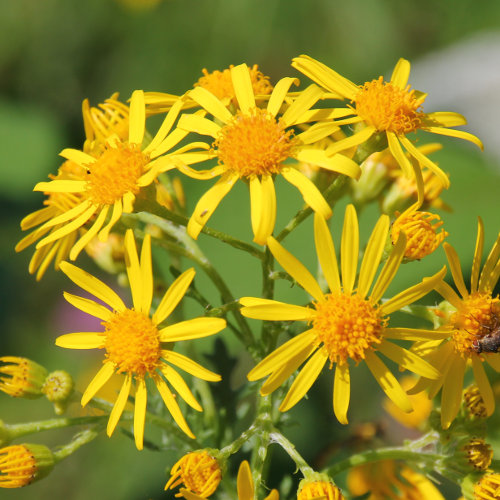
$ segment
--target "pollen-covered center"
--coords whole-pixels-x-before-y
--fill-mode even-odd
[[[324,347],[328,353],[331,364],[336,363],[345,364],[350,357],[357,363],[365,358],[365,351],[372,349],[373,344],[381,343],[381,334],[387,320],[382,318],[378,307],[374,307],[370,302],[356,295],[346,295],[339,293],[326,294],[326,301],[314,303],[318,314],[313,321],[313,329],[317,335],[317,341],[323,343]]]
[[[144,173],[149,160],[148,156],[142,153],[139,146],[134,144],[118,143],[112,146],[107,145],[105,150],[95,162],[88,166],[87,177],[87,194],[93,203],[111,205],[122,198],[125,193],[130,192],[134,194],[138,193],[140,189],[137,182]]]
[[[117,366],[118,372],[134,374],[142,377],[147,373],[152,373],[159,365],[161,353],[161,347],[159,331],[148,316],[129,308],[122,312],[114,314],[111,320],[103,323],[106,331],[102,334],[106,336],[104,346],[106,350],[106,357]]]
[[[241,177],[248,177],[254,175],[266,175],[280,173],[282,162],[290,157],[294,144],[293,131],[286,131],[284,126],[265,110],[254,108],[249,114],[237,113],[231,122],[222,127],[214,144],[219,158],[219,163],[224,165],[228,170],[233,171]]]
[[[423,114],[419,109],[421,108],[422,100],[415,97],[415,90],[402,89],[388,82],[384,82],[382,76],[378,79],[367,82],[360,88],[360,90],[354,99],[357,114],[367,123],[373,126],[379,131],[389,131],[401,135],[414,131],[420,127]]]
[[[491,293],[477,292],[462,300],[460,309],[451,316],[451,323],[453,330],[453,338],[456,350],[463,354],[467,354],[485,352],[496,352],[496,346],[500,346],[500,339],[496,338],[495,332],[497,331],[500,338],[500,301],[498,297],[493,298]]]

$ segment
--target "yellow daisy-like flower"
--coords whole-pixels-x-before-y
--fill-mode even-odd
[[[292,66],[329,91],[335,93],[341,98],[349,99],[353,105],[338,110],[343,110],[346,118],[331,124],[332,129],[338,124],[365,124],[364,128],[350,137],[331,146],[327,151],[332,154],[363,143],[379,132],[386,135],[389,149],[407,177],[412,177],[412,173],[419,175],[420,164],[427,167],[437,175],[445,187],[449,187],[449,177],[407,138],[407,134],[420,130],[442,135],[455,137],[471,141],[482,149],[483,145],[477,137],[466,132],[449,128],[466,124],[466,120],[462,115],[452,112],[442,112],[424,113],[421,108],[427,94],[410,89],[408,82],[410,71],[410,62],[400,58],[393,71],[390,81],[385,83],[382,76],[360,86],[353,83],[322,63],[308,56],[303,55],[293,60]],[[404,152],[403,147],[417,162],[411,162]]]
[[[311,120],[310,108],[323,96],[323,91],[315,85],[309,86],[290,104],[282,115],[278,117],[291,85],[297,81],[293,78],[283,78],[275,86],[265,109],[257,107],[249,68],[244,63],[230,70],[238,107],[233,113],[219,98],[201,86],[188,92],[188,96],[214,117],[214,121],[196,114],[181,116],[178,127],[214,138],[213,153],[219,163],[215,168],[200,172],[186,167],[179,169],[191,177],[199,179],[212,179],[217,176],[221,176],[217,183],[206,192],[198,202],[188,224],[188,232],[195,240],[222,199],[228,194],[238,179],[248,181],[250,190],[252,227],[256,244],[264,244],[274,228],[276,215],[276,197],[273,177],[280,174],[290,183],[299,189],[306,203],[315,211],[328,218],[332,213],[328,204],[312,181],[298,169],[283,162],[292,159],[320,166],[325,169],[357,178],[360,174],[360,168],[354,161],[341,154],[327,156],[324,151],[312,145],[317,139],[317,130],[312,127],[294,137],[293,126]]]
[[[149,234],[145,237],[139,259],[132,231],[128,230],[125,237],[125,251],[127,268],[134,308],[127,308],[120,297],[104,283],[68,262],[61,263],[61,269],[72,281],[110,306],[111,310],[95,301],[67,293],[63,294],[68,302],[85,312],[103,320],[104,331],[73,333],[60,336],[56,340],[57,346],[73,349],[104,349],[106,358],[102,367],[84,392],[81,403],[85,406],[114,373],[124,374],[125,378],[108,421],[107,434],[111,436],[121,416],[131,391],[132,382],[135,382],[134,436],[137,448],[142,450],[147,402],[146,377],[152,378],[166,406],[179,427],[190,437],[194,437],[183,416],[177,402],[168,385],[167,380],[188,405],[198,411],[203,411],[186,383],[172,365],[204,380],[219,381],[220,376],[204,368],[185,356],[175,352],[166,344],[210,336],[225,328],[225,319],[200,317],[164,327],[160,326],[169,316],[183,297],[195,275],[194,269],[187,270],[176,279],[167,291],[151,317],[150,312],[153,295],[153,280],[151,258],[151,242]]]
[[[313,307],[303,307],[265,299],[246,297],[241,299],[243,315],[250,318],[273,321],[308,321],[312,327],[278,347],[247,374],[250,381],[269,376],[260,391],[264,395],[273,392],[309,358],[307,362],[295,379],[280,407],[281,412],[289,410],[306,394],[328,361],[331,369],[335,365],[333,408],[338,421],[346,425],[350,394],[350,360],[356,364],[364,361],[387,396],[403,411],[410,413],[412,406],[403,388],[378,355],[377,351],[406,369],[418,374],[426,373],[432,379],[439,378],[439,372],[424,360],[388,339],[407,340],[443,338],[446,334],[438,331],[387,327],[388,315],[417,300],[433,289],[445,274],[445,269],[415,285],[381,304],[381,299],[399,268],[406,246],[406,239],[402,232],[369,294],[384,248],[389,229],[389,218],[385,215],[380,217],[368,242],[355,288],[359,251],[359,232],[357,216],[353,205],[349,205],[346,210],[341,243],[341,279],[333,242],[324,218],[317,214],[315,218],[315,242],[319,262],[330,290],[326,295],[308,270],[272,237],[267,240],[269,248],[279,263],[314,299]]]
[[[97,235],[101,241],[106,241],[110,231],[122,214],[132,212],[135,198],[141,189],[151,184],[159,174],[175,167],[180,162],[192,163],[206,159],[206,153],[187,153],[201,144],[196,143],[165,155],[186,136],[186,132],[176,129],[170,132],[181,108],[182,104],[174,105],[166,117],[157,134],[146,147],[142,147],[145,131],[145,112],[144,95],[142,91],[134,91],[130,105],[129,129],[127,141],[122,141],[116,134],[108,138],[102,152],[97,158],[82,151],[71,149],[65,149],[59,154],[86,169],[86,178],[82,180],[56,180],[37,184],[33,190],[51,193],[80,194],[83,199],[75,207],[51,219],[41,226],[38,230],[46,230],[57,225],[62,226],[38,242],[37,249],[50,244],[84,226],[88,221],[93,220],[90,228],[72,247],[69,253],[70,260],[74,260],[89,241]]]
[[[404,465],[399,465],[395,462],[391,460],[385,460],[352,468],[348,473],[347,480],[348,489],[352,495],[364,495],[369,492],[368,500],[444,500],[444,498],[432,482],[423,475]]]
[[[237,477],[237,496],[238,500],[255,500],[255,490],[251,470],[248,462],[245,460],[240,465]],[[185,489],[181,489],[181,493],[186,500],[204,500],[205,497],[196,494]],[[265,498],[264,500],[279,500],[279,495],[277,490],[273,489]]]
[[[486,361],[495,371],[500,372],[500,354],[497,350],[500,346],[500,298],[492,295],[500,274],[500,233],[481,270],[481,264],[484,242],[484,224],[479,218],[478,231],[471,273],[470,293],[465,284],[459,258],[453,247],[447,243],[443,245],[458,294],[454,289],[443,281],[437,284],[435,290],[456,309],[443,327],[449,331],[449,340],[437,341],[433,344],[434,351],[426,358],[443,373],[443,378],[434,381],[421,379],[411,392],[417,392],[427,389],[432,400],[442,387],[441,412],[441,421],[443,428],[448,428],[456,416],[460,408],[465,370],[468,364],[472,364],[475,381],[489,416],[493,413],[495,406],[495,398],[483,366]]]

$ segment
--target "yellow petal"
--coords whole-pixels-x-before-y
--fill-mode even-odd
[[[55,217],[59,213],[59,209],[51,205],[52,206],[47,206],[28,215],[21,220],[20,226],[23,231],[30,229],[43,223]]]
[[[195,438],[194,434],[193,434],[183,416],[179,406],[167,385],[165,381],[159,377],[155,377],[155,382],[159,392],[168,410],[171,414],[177,424],[187,435],[193,439]]]
[[[231,77],[236,98],[243,114],[249,114],[250,110],[255,108],[255,98],[248,68],[246,64],[241,64],[230,69]]]
[[[383,362],[372,352],[367,351],[365,361],[372,374],[390,400],[399,408],[407,414],[413,410],[411,403],[402,387],[394,376]]]
[[[217,139],[218,134],[221,129],[221,127],[212,121],[198,115],[194,114],[183,114],[180,118],[178,123],[178,127],[184,130],[197,133],[203,135],[207,135]]]
[[[493,289],[488,289],[488,285],[489,285],[494,268],[497,266],[500,255],[500,232],[497,238],[489,253],[482,270],[481,273],[478,287],[480,292],[491,291]]]
[[[137,385],[135,394],[134,415],[134,437],[137,450],[143,450],[144,433],[147,401],[147,393],[146,384],[144,378],[139,378],[135,380]]]
[[[243,307],[241,310],[241,314],[246,317],[256,319],[272,321],[312,321],[316,316],[316,311],[311,308],[288,304],[269,300],[267,304],[263,304],[247,307]]]
[[[278,409],[282,412],[287,411],[300,401],[316,380],[328,359],[328,355],[324,349],[320,348],[316,352],[307,362],[295,379],[287,394]]]
[[[252,176],[249,181],[249,186],[251,206],[251,222],[253,234],[257,235],[261,221],[262,217],[263,204],[262,199],[262,188],[260,180],[258,176]],[[254,241],[256,241],[256,237],[254,235]],[[259,244],[264,244],[266,243],[259,242]]]
[[[80,238],[72,248],[69,255],[70,259],[74,261],[78,256],[79,254],[98,233],[102,227],[106,218],[109,208],[108,206],[104,206],[101,210],[99,214],[89,230]]]
[[[448,429],[458,413],[461,404],[464,374],[466,366],[466,361],[456,354],[452,359],[450,367],[445,377],[442,390],[441,409],[441,422],[443,429]]]
[[[130,103],[129,128],[129,143],[141,145],[144,137],[145,129],[145,111],[144,92],[141,90],[135,90],[132,95]]]
[[[351,295],[354,285],[358,261],[359,249],[359,229],[356,211],[353,205],[349,204],[346,208],[341,243],[341,268],[343,291],[346,295]]]
[[[278,113],[281,107],[290,88],[293,84],[297,85],[301,82],[296,78],[286,77],[278,81],[273,90],[270,96],[269,101],[267,107],[267,111],[275,117]]]
[[[478,283],[482,257],[484,245],[484,224],[481,218],[482,217],[478,217],[478,226],[476,242],[471,273],[471,293],[477,292],[478,288]]]
[[[119,296],[110,288],[101,281],[83,270],[67,262],[61,262],[60,267],[63,272],[76,284],[85,290],[106,303],[116,311],[121,312],[125,309],[125,305]]]
[[[268,237],[271,236],[274,229],[276,217],[276,195],[272,176],[267,175],[262,177],[261,184],[261,201],[262,207],[260,211],[260,218],[258,227],[254,234],[254,241],[258,244],[265,245]]]
[[[82,151],[70,148],[66,148],[59,153],[59,155],[66,159],[71,161],[83,167],[89,166],[95,162],[96,158]]]
[[[442,281],[442,282],[437,283],[434,289],[446,300],[453,306],[458,309],[462,304],[462,300],[451,286],[446,283],[447,282]]]
[[[341,288],[336,254],[333,241],[329,230],[325,220],[320,214],[316,213],[314,220],[314,227],[315,245],[318,258],[322,271],[331,292],[340,292]]]
[[[340,423],[346,425],[348,424],[347,414],[350,398],[350,377],[349,366],[346,364],[341,365],[337,364],[335,371],[333,398],[333,408],[335,415]]]
[[[296,187],[301,193],[306,204],[311,207],[314,211],[322,214],[327,220],[332,214],[332,210],[315,184],[303,174],[294,168],[290,167],[286,167],[282,169],[281,173],[286,180]]]
[[[192,238],[196,239],[204,226],[215,210],[220,202],[229,192],[239,178],[237,174],[227,173],[221,177],[217,183],[213,186],[200,198],[190,219],[187,228],[188,233]]]
[[[357,293],[361,298],[365,298],[371,286],[383,253],[390,224],[389,217],[386,215],[382,215],[379,219],[371,235],[366,248],[359,275]]]
[[[161,368],[161,371],[167,380],[177,392],[185,401],[186,403],[194,409],[201,412],[203,410],[184,380],[180,374],[174,369],[167,365],[163,365]]]
[[[238,500],[254,500],[254,489],[252,476],[249,464],[246,460],[241,463],[238,471],[237,480],[237,486]]]
[[[429,113],[426,113],[423,121],[425,127],[430,126],[453,127],[458,126],[465,125],[467,122],[464,116],[458,113],[452,112],[433,112]]]
[[[162,342],[171,342],[187,340],[206,337],[217,333],[221,330],[225,328],[226,324],[225,320],[221,318],[201,317],[180,322],[166,327],[160,330],[160,338]]]
[[[469,294],[464,281],[460,261],[458,255],[452,246],[445,242],[443,245],[454,281],[457,288],[462,297],[467,298]]]
[[[157,325],[163,322],[172,312],[184,296],[196,274],[194,268],[190,268],[181,274],[171,285],[166,292],[152,317],[152,322]]]
[[[400,328],[385,328],[383,334],[384,338],[389,339],[406,340],[415,341],[438,340],[447,338],[451,335],[449,330],[434,330],[420,329],[404,328],[398,327]]]
[[[392,132],[387,132],[388,145],[391,153],[401,168],[403,173],[406,178],[411,178],[413,169],[410,161],[407,156],[404,152],[401,146],[396,134]]]
[[[367,141],[377,130],[372,126],[368,126],[360,131],[355,133],[347,138],[335,142],[327,148],[326,152],[329,156],[333,156],[335,154],[346,150],[359,145]]]
[[[223,123],[227,123],[232,119],[232,115],[220,100],[210,92],[202,87],[196,87],[188,93],[189,97],[195,101],[207,111]]]
[[[480,139],[475,136],[474,135],[464,131],[432,126],[428,126],[423,129],[429,132],[441,135],[449,136],[458,138],[470,141],[482,150],[484,149],[483,144]]]
[[[111,377],[113,374],[115,369],[115,365],[110,362],[105,362],[101,368],[97,373],[89,384],[82,396],[81,403],[82,406],[85,406],[101,388]]]
[[[141,276],[139,260],[136,247],[135,239],[132,230],[128,229],[126,232],[124,241],[125,251],[125,258],[126,268],[133,300],[134,308],[139,312],[141,306],[143,285]]]
[[[412,352],[391,342],[384,340],[377,346],[377,350],[396,363],[402,368],[409,370],[416,374],[429,379],[437,379],[442,375],[439,371],[426,361]]]
[[[446,273],[446,267],[443,267],[443,269],[431,277],[427,277],[423,278],[422,282],[409,288],[390,299],[381,306],[381,311],[383,315],[388,315],[418,300],[435,288],[436,284],[441,281]]]
[[[324,301],[324,296],[316,280],[303,265],[303,264],[284,248],[272,237],[270,237],[267,243],[270,250],[276,259],[285,270],[313,297],[319,301]]]
[[[107,435],[110,437],[113,433],[120,419],[124,409],[127,403],[130,392],[131,386],[132,378],[131,374],[127,374],[121,388],[112,410],[110,414],[107,426]]]
[[[67,292],[63,292],[64,298],[71,304],[82,311],[100,319],[104,321],[109,321],[112,315],[112,311],[90,299],[81,297],[71,294]]]
[[[316,335],[313,330],[308,330],[289,340],[273,351],[255,366],[247,375],[248,380],[253,381],[258,380],[281,368],[285,363],[307,347],[312,345],[315,341]]]
[[[52,218],[46,222],[38,229],[39,231],[43,229],[52,227],[66,222],[69,220],[73,219],[84,212],[86,210],[92,205],[87,199],[77,205],[71,209],[60,214]]]
[[[104,346],[105,338],[101,332],[80,332],[78,333],[73,333],[62,335],[56,338],[55,344],[60,347],[72,349],[88,349],[101,348]]]
[[[156,158],[172,149],[174,147],[188,135],[188,131],[179,128],[175,128],[155,149],[154,151],[150,153],[151,158]]]
[[[378,303],[395,276],[403,258],[406,247],[406,237],[404,232],[400,232],[398,239],[391,252],[375,283],[370,297],[373,303]]]
[[[297,160],[319,166],[333,172],[341,173],[355,179],[359,178],[361,174],[361,170],[358,164],[343,154],[330,155],[319,149],[303,147],[294,155]]]
[[[221,380],[221,376],[203,367],[188,357],[173,351],[162,351],[162,358],[168,362],[175,365],[190,374],[203,380],[217,382]]]
[[[290,105],[281,118],[282,121],[287,127],[296,124],[299,118],[307,111],[323,96],[324,92],[316,84],[312,84],[302,91],[297,99]]]
[[[471,359],[475,381],[480,393],[487,411],[487,415],[488,417],[492,415],[494,411],[495,407],[495,400],[492,388],[484,369],[481,359],[477,356],[473,356]]]
[[[38,191],[52,193],[80,193],[86,190],[87,185],[87,181],[69,180],[55,180],[48,182],[43,182],[37,183],[33,189],[33,191]]]
[[[400,58],[393,71],[390,81],[393,85],[401,89],[405,89],[406,88],[410,72],[410,64],[408,60]]]
[[[167,136],[171,129],[183,105],[183,101],[179,98],[172,106],[165,117],[163,122],[155,136],[152,140],[144,150],[144,154],[149,154],[151,158],[156,158],[158,155],[155,150],[163,141]]]
[[[149,316],[149,309],[150,311],[153,295],[153,280],[151,254],[151,238],[150,234],[146,234],[144,238],[141,250],[140,266],[140,270],[142,285],[142,297],[140,311]]]
[[[113,205],[113,210],[111,216],[109,220],[106,224],[100,231],[98,235],[98,239],[102,242],[106,242],[109,236],[109,232],[120,218],[122,214],[122,202],[119,198]]]
[[[332,122],[320,122],[313,125],[303,132],[295,136],[303,144],[311,144],[317,142],[322,139],[329,136],[334,132],[340,130],[339,126]]]

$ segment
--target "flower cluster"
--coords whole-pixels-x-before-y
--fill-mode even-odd
[[[291,490],[281,478],[267,477],[270,445],[280,445],[302,474],[294,489],[299,500],[345,498],[334,477],[348,468],[347,488],[354,495],[370,494],[369,498],[444,498],[431,480],[436,473],[465,486],[474,476],[471,498],[498,498],[498,474],[491,468],[493,454],[478,423],[494,413],[495,397],[484,366],[500,371],[500,298],[493,293],[500,276],[500,234],[483,265],[484,227],[480,218],[469,287],[465,283],[458,253],[444,240],[448,235],[438,214],[427,210],[447,207],[439,196],[454,180],[427,156],[441,148],[440,144],[416,145],[419,131],[465,139],[482,148],[479,138],[455,127],[466,124],[463,116],[452,112],[423,112],[426,94],[409,87],[410,62],[400,58],[388,82],[381,76],[357,85],[322,63],[304,55],[291,63],[310,83],[289,75],[274,83],[255,66],[243,64],[204,74],[182,95],[135,90],[128,102],[121,102],[117,93],[95,108],[83,101],[84,139],[81,149],[64,149],[57,173],[33,189],[45,194],[44,207],[22,219],[21,229],[32,231],[17,244],[17,251],[36,245],[28,270],[40,281],[51,263],[92,298],[64,292],[64,298],[74,307],[101,321],[99,331],[64,333],[56,338],[56,346],[74,350],[102,350],[102,365],[78,399],[103,415],[85,414],[66,425],[88,424],[87,430],[53,452],[41,445],[16,445],[0,448],[0,487],[21,487],[49,473],[55,464],[104,431],[111,436],[118,427],[133,438],[138,451],[146,446],[162,450],[166,445],[180,453],[165,487],[188,500],[205,499],[224,489],[242,500],[285,498]],[[311,467],[284,434],[285,413],[303,402],[323,372],[333,370],[333,421],[347,426],[350,401],[363,395],[355,376],[365,367],[386,396],[386,411],[403,425],[427,434],[405,446],[372,451]],[[14,397],[34,398],[45,394],[60,414],[78,398],[71,375],[57,370],[51,373],[33,361],[6,355],[0,359],[0,390]],[[254,258],[262,265],[262,295],[238,297],[200,249],[202,233]],[[253,243],[207,226],[211,217],[237,183],[248,187],[250,222],[241,217],[241,225],[251,228]],[[288,248],[285,238],[313,213],[312,235],[318,264],[316,276]],[[447,258],[430,276],[422,276],[398,290],[395,279],[401,266],[426,258],[442,245]],[[243,360],[254,359],[242,389],[231,388],[232,364],[221,340],[233,333],[239,343]],[[73,264],[83,250],[102,268],[131,290],[128,304],[113,287]],[[287,213],[287,206],[280,198],[282,178],[297,189],[305,205],[280,229],[276,213]],[[376,200],[382,211],[366,239],[357,220],[362,208]],[[0,444],[56,424],[35,422],[31,427],[0,426]],[[337,201],[350,193],[339,238],[327,225]],[[189,183],[210,184],[188,213],[182,178]],[[304,292],[300,304],[278,300],[280,281],[288,281]],[[111,404],[99,396],[100,391],[118,377],[118,391]],[[202,291],[194,279],[199,270],[211,280],[218,293]],[[410,328],[397,313],[402,311],[433,321]],[[418,303],[434,290],[445,300],[438,306]],[[476,385],[463,396],[463,380],[470,365]],[[234,489],[228,480],[238,453],[242,455]],[[163,433],[157,445],[145,434],[154,425]],[[359,432],[358,439],[370,449],[375,435]],[[203,361],[200,346],[219,346]],[[148,129],[153,115],[162,116],[155,130]],[[263,321],[259,335],[247,319]],[[432,400],[441,389],[441,405],[433,409]],[[457,291],[444,280],[449,269]],[[413,374],[400,380],[396,372],[406,370]],[[197,340],[217,335],[217,342]],[[203,366],[209,362],[221,375]],[[243,402],[252,394],[254,405]],[[404,459],[414,466],[393,461]]]

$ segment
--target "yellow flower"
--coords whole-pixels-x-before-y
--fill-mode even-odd
[[[475,135],[462,131],[449,128],[466,124],[466,120],[461,114],[450,112],[423,113],[422,107],[426,94],[410,89],[408,83],[410,64],[406,59],[400,59],[394,68],[390,81],[385,83],[382,76],[360,86],[356,85],[325,65],[307,56],[303,55],[293,60],[292,66],[329,91],[337,95],[342,99],[349,99],[353,105],[343,108],[336,108],[337,117],[342,110],[345,119],[332,123],[332,127],[342,124],[364,124],[363,128],[350,137],[331,146],[326,152],[334,154],[356,145],[362,144],[376,134],[381,133],[386,135],[390,151],[401,167],[406,177],[412,177],[413,172],[418,178],[421,166],[426,166],[438,176],[445,187],[449,187],[449,180],[447,175],[405,136],[420,129],[432,133],[469,140],[482,149],[482,142]],[[403,148],[418,161],[412,163],[405,154]]]
[[[473,492],[474,496],[474,500],[500,500],[500,474],[496,473],[490,473],[484,475],[478,480],[474,486]]]
[[[344,500],[342,493],[338,487],[334,483],[326,481],[310,481],[304,480],[300,482],[297,500],[313,500],[317,499],[332,500]]]
[[[478,387],[477,385],[473,384],[465,389],[463,393],[463,403],[468,412],[471,417],[482,418],[487,418],[487,410]]]
[[[483,439],[477,438],[472,438],[461,448],[468,463],[476,469],[481,470],[487,470],[491,463],[493,456],[493,451],[490,445],[486,443]]]
[[[207,451],[203,450],[189,453],[181,458],[172,468],[170,472],[171,476],[165,486],[165,490],[175,488],[183,483],[185,490],[196,494],[203,498],[207,498],[215,492],[221,480],[222,474],[221,468],[216,458],[212,457]],[[179,497],[183,494],[179,493],[175,495]]]
[[[165,155],[185,137],[186,133],[177,129],[170,132],[181,107],[181,103],[172,107],[155,137],[146,147],[142,147],[145,131],[145,109],[143,91],[134,91],[130,105],[129,130],[127,140],[123,141],[116,135],[109,136],[103,150],[97,158],[85,152],[73,149],[65,149],[59,154],[86,169],[86,177],[82,180],[67,180],[57,179],[50,182],[42,182],[36,185],[34,190],[50,193],[76,194],[81,196],[81,201],[71,209],[45,222],[38,230],[46,230],[57,225],[61,226],[36,244],[39,248],[58,240],[84,226],[88,221],[92,220],[91,228],[70,248],[69,257],[73,261],[92,238],[97,235],[101,241],[106,241],[110,231],[122,214],[132,212],[135,198],[141,189],[151,184],[159,174],[175,167],[177,163],[183,161],[190,163],[203,160],[207,157],[202,153],[195,154],[185,153],[200,145],[197,143]]]
[[[39,397],[43,395],[42,389],[47,377],[48,372],[44,367],[33,361],[26,358],[10,356],[0,357],[0,362],[5,363],[4,365],[0,365],[0,390],[13,397],[18,397],[30,399]]]
[[[255,500],[255,493],[252,475],[248,461],[243,461],[240,465],[237,478],[237,496],[238,500]],[[181,493],[186,500],[204,500],[204,497],[189,491],[185,489],[181,489]],[[273,489],[265,498],[264,500],[279,500],[279,495],[277,490]]]
[[[393,460],[386,460],[355,467],[350,470],[347,477],[348,489],[352,495],[363,495],[370,492],[366,500],[444,500],[444,498],[431,481],[421,474],[404,465],[399,466]]]
[[[266,238],[273,233],[276,215],[276,197],[274,185],[274,176],[281,175],[290,183],[299,189],[306,203],[315,211],[327,218],[331,215],[331,209],[316,186],[300,170],[285,162],[290,159],[317,165],[325,169],[357,178],[360,174],[360,168],[354,161],[341,154],[327,156],[324,151],[312,145],[317,139],[316,130],[312,127],[294,137],[293,126],[311,119],[310,108],[323,96],[323,92],[315,85],[308,86],[282,115],[278,117],[290,87],[296,80],[292,78],[283,78],[276,84],[265,109],[257,107],[249,68],[243,64],[230,69],[238,106],[234,113],[219,99],[203,87],[195,87],[187,95],[215,118],[215,122],[197,114],[183,114],[179,121],[179,128],[213,137],[213,153],[219,164],[214,168],[201,172],[185,167],[179,169],[185,174],[198,179],[211,179],[221,176],[217,183],[206,192],[198,202],[188,224],[188,232],[195,240],[222,199],[228,194],[238,179],[249,182],[251,205],[251,220],[255,243],[266,244]]]
[[[295,379],[280,407],[280,411],[286,411],[295,405],[307,392],[328,361],[331,369],[335,365],[333,408],[338,421],[346,425],[350,394],[350,360],[356,364],[364,361],[387,396],[403,411],[410,412],[412,407],[406,393],[382,360],[376,355],[377,351],[404,368],[418,374],[426,373],[432,379],[439,377],[439,372],[419,357],[388,339],[409,340],[441,338],[446,334],[438,331],[387,327],[388,315],[426,295],[444,277],[445,269],[380,304],[380,302],[398,269],[404,254],[406,240],[402,232],[369,295],[384,248],[389,229],[389,218],[385,215],[381,216],[368,242],[355,288],[359,250],[359,231],[356,211],[351,204],[346,210],[341,243],[341,280],[336,259],[334,245],[325,221],[320,215],[315,215],[315,242],[319,262],[331,292],[325,294],[308,270],[272,237],[267,240],[269,248],[279,263],[314,299],[313,307],[303,307],[270,300],[248,297],[240,299],[243,315],[251,318],[274,321],[306,321],[313,324],[306,331],[288,341],[263,359],[247,376],[251,381],[270,376],[260,390],[263,395],[271,393],[287,379],[309,358],[307,362]]]
[[[153,295],[153,281],[151,261],[151,240],[149,234],[145,237],[139,259],[132,231],[128,230],[125,237],[125,249],[127,268],[134,308],[127,308],[120,297],[104,283],[82,270],[66,262],[61,263],[61,269],[72,281],[110,306],[111,310],[95,301],[67,293],[63,294],[68,302],[85,312],[103,320],[104,332],[85,332],[62,335],[56,339],[56,344],[61,347],[73,349],[105,349],[104,364],[84,392],[81,403],[85,406],[114,373],[124,374],[125,378],[108,421],[107,434],[111,436],[120,418],[131,391],[132,381],[135,385],[134,434],[137,448],[142,450],[147,401],[146,378],[152,378],[166,406],[179,427],[190,437],[194,437],[183,416],[176,400],[166,382],[167,381],[190,406],[198,411],[203,411],[183,379],[171,364],[195,376],[208,381],[220,381],[220,376],[204,368],[185,356],[173,351],[169,343],[200,338],[215,334],[225,327],[225,319],[200,317],[164,327],[160,326],[168,317],[183,297],[195,275],[194,269],[187,270],[177,278],[167,291],[151,318],[150,312]]]
[[[414,204],[401,214],[396,213],[397,217],[391,228],[391,239],[393,244],[395,244],[401,231],[405,232],[407,238],[407,242],[404,257],[408,260],[419,260],[434,252],[448,234],[443,228],[439,233],[438,230],[443,224],[439,215],[427,212],[417,210],[418,204]]]
[[[434,342],[434,351],[426,358],[444,374],[442,378],[434,381],[421,379],[412,392],[428,389],[430,399],[434,398],[442,386],[441,407],[441,421],[443,428],[448,428],[460,409],[465,369],[468,363],[472,364],[474,377],[489,417],[494,412],[495,401],[492,389],[483,366],[484,361],[490,364],[496,372],[500,372],[500,355],[497,351],[500,345],[495,333],[500,326],[500,299],[492,294],[500,275],[500,233],[492,248],[480,273],[484,241],[484,224],[479,218],[478,225],[478,232],[471,273],[470,293],[465,284],[459,258],[453,247],[447,243],[443,245],[458,294],[454,289],[443,281],[437,284],[435,289],[455,310],[444,326],[450,333],[448,340]]]
[[[0,488],[18,488],[26,486],[46,476],[52,469],[54,465],[54,457],[50,449],[43,445],[35,444],[23,444],[0,448]]]

